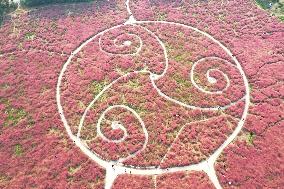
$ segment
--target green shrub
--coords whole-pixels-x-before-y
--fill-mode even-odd
[[[261,8],[265,9],[269,9],[273,6],[272,5],[279,2],[279,0],[255,0],[256,2]]]
[[[284,21],[284,5],[283,1],[279,0],[255,0],[256,3],[263,9],[270,12],[273,15],[277,17],[282,21]]]
[[[68,3],[83,2],[90,2],[95,0],[22,0],[21,3],[23,6],[30,7],[43,5],[55,3]]]
[[[11,2],[8,0],[0,0],[0,24],[1,24],[3,20],[3,16],[7,13],[8,13],[16,9],[17,5],[17,4],[12,1]]]

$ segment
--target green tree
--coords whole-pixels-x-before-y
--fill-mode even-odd
[[[0,0],[0,24],[2,23],[4,15],[16,9],[17,5],[17,4],[12,1],[14,0],[9,1],[11,0]]]
[[[83,2],[90,2],[95,0],[22,0],[21,3],[23,5],[27,7],[38,6],[47,4],[58,3],[68,3]]]

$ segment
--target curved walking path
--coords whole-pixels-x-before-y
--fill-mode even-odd
[[[181,171],[205,171],[214,185],[218,189],[222,188],[218,180],[214,167],[215,162],[224,149],[233,141],[241,130],[243,126],[247,116],[250,100],[248,80],[241,66],[236,57],[232,54],[228,48],[209,34],[198,29],[181,23],[162,21],[137,21],[132,14],[129,4],[129,0],[125,2],[129,16],[129,18],[124,24],[111,27],[93,36],[79,46],[76,50],[72,52],[62,69],[58,78],[56,93],[56,97],[59,114],[69,136],[82,151],[85,154],[101,166],[106,169],[105,185],[105,189],[110,189],[112,186],[114,181],[118,175],[125,173],[141,175],[156,175]],[[233,132],[223,143],[219,148],[204,161],[198,163],[180,167],[161,168],[130,166],[126,166],[122,163],[126,160],[135,156],[146,148],[148,141],[148,132],[143,121],[137,112],[128,106],[122,105],[114,105],[107,108],[100,117],[96,125],[98,136],[99,137],[108,142],[112,142],[119,143],[124,141],[127,136],[127,131],[123,125],[116,123],[112,123],[112,129],[121,129],[124,133],[122,138],[117,140],[111,140],[104,136],[101,130],[100,126],[106,112],[116,108],[122,108],[132,113],[139,121],[146,139],[141,149],[125,158],[121,158],[116,161],[107,161],[89,149],[84,142],[80,138],[85,119],[88,112],[102,95],[115,84],[134,73],[145,73],[149,74],[150,79],[152,86],[158,93],[163,98],[185,108],[192,109],[213,111],[224,110],[229,108],[236,103],[243,100],[245,101],[244,111],[236,127]],[[155,38],[157,42],[163,50],[165,68],[161,74],[152,73],[149,69],[131,72],[124,75],[113,81],[101,90],[89,104],[85,110],[80,120],[79,128],[77,134],[73,134],[64,113],[61,100],[61,90],[62,80],[66,71],[74,56],[82,50],[85,46],[99,36],[99,42],[100,50],[113,55],[124,56],[134,56],[140,52],[143,42],[140,37],[134,34],[130,34],[139,39],[139,46],[135,53],[127,54],[118,54],[111,52],[106,52],[103,48],[101,42],[102,36],[103,36],[112,30],[123,28],[124,26],[137,27],[145,31]],[[239,72],[243,80],[245,88],[245,95],[240,99],[224,106],[204,107],[199,107],[185,103],[165,94],[156,84],[156,80],[162,78],[167,72],[169,65],[167,50],[163,41],[143,24],[152,24],[171,25],[185,28],[199,33],[212,41],[224,50],[234,63],[231,63],[218,57],[204,57],[193,64],[189,78],[193,85],[202,93],[215,94],[222,94],[230,85],[230,81],[227,75],[220,70],[212,69],[208,70],[206,74],[208,81],[214,84],[216,81],[214,77],[210,77],[210,71],[218,71],[226,80],[226,86],[221,90],[212,92],[200,87],[194,80],[194,69],[199,63],[208,59],[218,60],[222,61],[231,66],[235,67]],[[124,46],[131,46],[131,41],[125,41]],[[117,47],[118,45],[114,42]]]

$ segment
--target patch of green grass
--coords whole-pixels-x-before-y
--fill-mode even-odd
[[[21,144],[16,144],[14,147],[14,155],[19,156],[21,156],[23,153],[23,148]]]
[[[31,127],[34,126],[35,122],[33,118],[31,117],[33,116],[28,116],[27,119],[28,123],[27,127]]]
[[[97,94],[103,90],[103,89],[108,83],[106,80],[98,82],[99,81],[93,80],[95,81],[91,81],[93,82],[91,83],[89,88],[91,92],[94,96],[95,97],[97,95],[99,95]]]
[[[185,35],[182,31],[178,31],[177,34],[178,37],[184,38],[185,36]]]
[[[52,31],[55,31],[58,27],[57,23],[53,21],[53,23],[52,21],[50,28],[51,26]]]
[[[24,37],[25,37],[26,40],[34,40],[34,39],[36,36],[37,35],[33,32],[27,32]]]
[[[251,92],[253,89],[253,85],[249,83],[249,88]]]
[[[2,84],[0,84],[0,89],[5,89],[3,90],[10,88],[10,85],[6,83]]]
[[[0,183],[4,184],[2,183],[7,182],[10,180],[11,180],[11,178],[5,174],[0,172]],[[1,186],[1,185],[0,184],[0,186]]]
[[[126,74],[130,72],[131,72],[131,68],[128,68],[128,69],[116,67],[115,71],[121,76]],[[138,65],[139,63],[139,61],[135,60]]]
[[[128,82],[128,86],[131,88],[137,89],[142,85],[140,84],[138,79],[134,80],[129,80]]]
[[[77,171],[81,169],[81,166],[79,165],[75,166],[70,166],[68,169],[68,173],[72,175],[76,173]]]
[[[81,101],[79,101],[79,106],[81,109],[85,109],[86,107],[86,105]]]
[[[218,15],[218,20],[222,21],[226,21],[226,14],[222,13]]]
[[[165,46],[168,51],[171,51],[175,49],[170,43],[165,42]]]
[[[186,85],[190,84],[188,80],[189,79],[184,78],[180,75],[178,74],[174,74],[173,77],[176,81],[177,83],[183,85],[184,86],[188,86]]]
[[[55,127],[52,127],[48,129],[48,134],[52,135],[56,135],[59,136],[61,132],[60,131],[59,129]]]
[[[15,56],[16,55],[12,54],[10,55],[9,55],[8,59],[11,61],[15,60]]]
[[[193,80],[194,78],[195,83],[198,85],[200,85],[202,83],[199,75],[195,74]]]
[[[187,61],[190,55],[189,53],[182,53],[184,54],[179,54],[174,57],[174,60],[178,62],[185,61]]]
[[[174,61],[175,60],[178,62],[182,61],[183,59],[182,55],[178,55],[174,57]]]
[[[132,106],[135,111],[141,116],[142,115],[146,115],[148,112],[148,110],[143,107],[142,104],[141,105],[134,107]]]
[[[19,42],[17,46],[19,50],[22,50],[23,48],[23,43],[21,42]]]
[[[256,135],[254,134],[256,133],[250,132],[247,134],[247,144],[252,145],[254,144],[254,140]]]
[[[107,93],[103,93],[98,100],[99,103],[103,103],[106,102],[109,97],[109,94]],[[94,109],[96,109],[96,106],[93,106]]]
[[[10,102],[9,101],[7,98],[0,98],[0,103],[4,104],[5,106],[9,106]]]
[[[167,13],[165,12],[157,12],[157,19],[158,21],[162,21],[166,20],[167,16]]]
[[[190,81],[190,78],[184,78],[180,75],[178,74],[174,74],[173,77],[174,80],[180,85],[186,88],[193,86],[192,85]]]
[[[13,126],[17,125],[19,122],[27,116],[27,114],[23,109],[19,109],[8,107],[7,109],[6,107],[5,114],[7,114],[7,117],[5,121],[4,122],[4,126],[12,125]]]
[[[187,102],[191,102],[198,99],[198,97],[197,96],[193,96],[193,94],[191,93],[184,93],[184,89],[190,88],[192,87],[192,83],[190,82],[190,78],[184,78],[177,74],[175,74],[174,76],[173,74],[173,79],[177,82],[180,87],[176,87],[175,90],[176,93],[179,94],[183,94],[182,98],[187,100],[185,101]]]
[[[177,73],[176,73],[171,76],[177,83],[181,85],[186,86],[186,85],[188,81],[179,74]]]

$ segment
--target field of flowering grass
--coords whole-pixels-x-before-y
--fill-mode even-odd
[[[47,189],[84,188],[107,189],[149,189],[270,188],[284,188],[284,22],[258,7],[253,0],[164,1],[160,0],[111,0],[89,3],[65,4],[50,5],[29,9],[20,8],[7,16],[0,28],[0,189],[27,189],[38,188]]]

